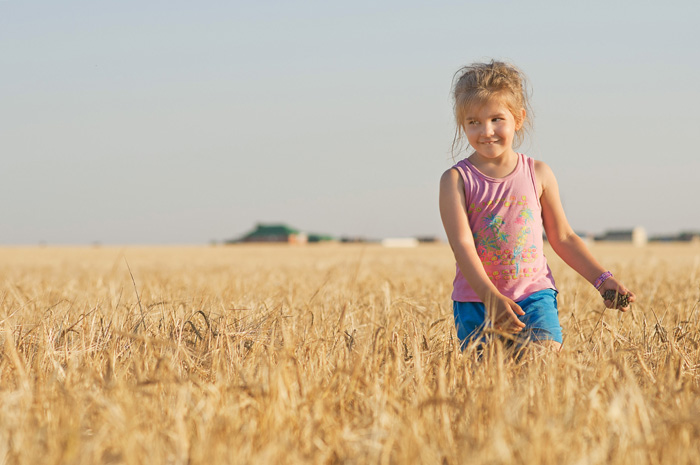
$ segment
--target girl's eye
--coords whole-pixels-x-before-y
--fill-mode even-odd
[[[471,125],[477,125],[478,123],[478,121],[469,121],[468,124]]]

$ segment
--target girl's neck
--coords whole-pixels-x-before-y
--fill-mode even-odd
[[[518,162],[518,154],[512,149],[496,158],[490,158],[484,157],[475,152],[471,156],[467,157],[471,164],[475,167],[482,173],[493,178],[503,178],[507,176],[516,169]]]

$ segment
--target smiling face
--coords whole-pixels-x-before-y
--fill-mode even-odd
[[[500,158],[510,159],[514,152],[512,148],[513,142],[516,132],[520,129],[525,118],[525,110],[523,109],[517,120],[511,110],[502,99],[497,98],[488,100],[480,105],[475,105],[466,112],[466,117],[463,124],[463,129],[468,141],[478,156],[494,161]]]

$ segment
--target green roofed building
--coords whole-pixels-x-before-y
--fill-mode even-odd
[[[235,242],[240,242],[251,243],[255,242],[272,243],[278,243],[301,244],[307,243],[307,235],[295,229],[283,224],[257,224],[256,229],[240,238]]]

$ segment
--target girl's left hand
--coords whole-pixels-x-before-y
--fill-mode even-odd
[[[630,291],[621,283],[613,277],[609,277],[602,285],[599,290],[602,297],[606,290],[612,290],[616,292],[621,295],[627,295],[629,303],[636,301],[636,296]],[[607,308],[617,308],[624,312],[629,310],[629,305],[623,307],[619,306],[615,307],[612,300],[605,300],[604,303]]]

